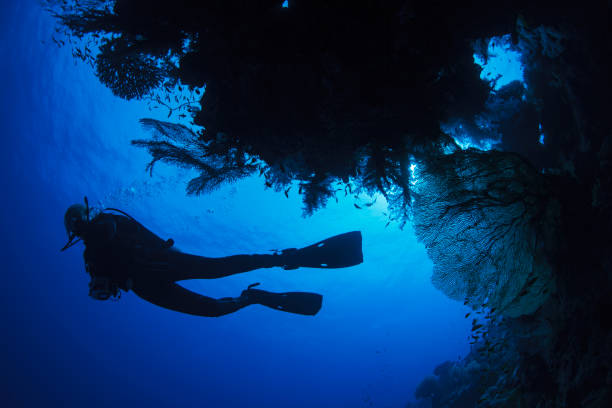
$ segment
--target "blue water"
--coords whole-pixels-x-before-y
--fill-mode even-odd
[[[143,104],[121,101],[100,85],[89,67],[73,61],[69,48],[59,48],[52,43],[53,21],[31,0],[4,3],[1,15],[2,125],[1,173],[3,186],[1,219],[4,292],[0,299],[2,328],[0,385],[4,407],[309,407],[402,407],[412,399],[416,385],[440,363],[467,354],[470,325],[464,318],[467,309],[435,290],[429,281],[433,266],[408,225],[403,232],[393,223],[387,229],[382,198],[372,208],[356,209],[352,201],[340,199],[308,219],[303,218],[299,197],[264,189],[262,180],[256,178],[229,185],[210,195],[186,197],[184,189],[190,173],[159,164],[152,178],[145,171],[149,156],[128,144],[131,139],[147,136],[137,124],[140,117],[156,117]],[[93,204],[122,208],[162,237],[172,237],[181,250],[211,256],[264,252],[272,248],[300,247],[344,231],[362,230],[364,263],[357,267],[334,270],[300,269],[288,272],[276,267],[217,280],[187,282],[186,287],[214,297],[237,296],[249,283],[262,282],[261,288],[273,291],[310,291],[324,294],[323,308],[315,318],[289,314],[256,305],[221,318],[206,318],[180,314],[154,306],[128,292],[117,302],[98,302],[89,297],[80,244],[65,252],[58,252],[67,240],[62,221],[66,207],[87,195]]]
[[[487,49],[488,57],[486,63],[482,57],[475,54],[473,55],[474,61],[483,68],[481,74],[481,79],[490,81],[494,90],[498,90],[504,86],[514,81],[521,81],[525,87],[524,80],[524,67],[521,61],[521,53],[512,47],[511,36],[508,34],[503,36],[491,38],[487,45]]]

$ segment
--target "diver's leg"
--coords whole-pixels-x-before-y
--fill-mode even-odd
[[[173,250],[164,251],[161,255],[137,262],[140,269],[153,273],[158,272],[161,279],[178,281],[186,279],[217,278],[245,272],[261,268],[268,268],[278,266],[287,269],[295,269],[300,267],[323,268],[342,268],[356,265],[363,262],[363,257],[361,245],[362,240],[360,231],[354,231],[332,237],[300,249],[286,249],[274,254],[239,255],[217,258],[211,258],[188,254]]]
[[[363,262],[362,243],[362,236],[358,230],[334,236],[300,249],[286,249],[270,255],[239,255],[220,258],[209,258],[186,254],[174,251],[172,266],[176,264],[181,266],[172,271],[182,276],[175,280],[199,278],[216,278],[261,268],[268,268],[278,266],[288,269],[295,269],[300,267],[321,268],[343,268],[357,265]]]
[[[286,261],[282,255],[273,254],[253,255],[238,255],[216,258],[212,258],[182,253],[177,251],[171,251],[167,259],[168,265],[168,275],[165,276],[173,280],[198,279],[212,279],[250,271],[255,269],[275,267],[284,265]]]
[[[147,281],[143,282],[135,282],[133,290],[138,296],[149,302],[164,308],[184,313],[200,316],[213,317],[217,317],[232,313],[248,305],[254,303],[245,297],[213,299],[188,290],[173,282],[163,281]]]

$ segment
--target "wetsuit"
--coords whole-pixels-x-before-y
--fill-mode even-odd
[[[92,278],[90,285],[90,294],[104,285],[110,295],[117,295],[119,288],[127,292],[130,288],[141,298],[162,307],[181,312],[202,316],[221,316],[233,312],[254,302],[245,297],[215,299],[195,293],[178,285],[177,281],[189,279],[212,279],[263,268],[287,265],[287,257],[281,254],[247,255],[239,255],[217,258],[211,258],[183,253],[172,248],[173,241],[161,239],[132,218],[102,211],[85,226],[81,236],[86,247],[84,254],[86,269]]]

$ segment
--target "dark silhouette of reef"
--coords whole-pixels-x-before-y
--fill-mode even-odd
[[[293,0],[283,9],[281,0],[219,1],[92,0],[84,3],[48,1],[77,57],[93,65],[99,79],[119,97],[143,99],[168,108],[170,115],[188,115],[206,130],[195,132],[175,123],[142,119],[152,137],[132,142],[151,152],[150,172],[157,160],[197,169],[201,175],[188,182],[187,193],[199,194],[254,173],[263,176],[266,185],[288,195],[294,182],[308,215],[338,194],[380,193],[389,201],[391,219],[402,225],[412,217],[416,232],[434,262],[433,285],[472,308],[472,352],[460,361],[445,363],[417,389],[418,406],[443,407],[611,407],[612,324],[610,319],[612,279],[612,144],[609,120],[609,4],[562,4],[550,1],[448,2]],[[492,93],[492,84],[482,80],[473,53],[487,60],[487,39],[507,34],[523,56],[526,87],[514,82]],[[461,150],[452,137],[457,129],[467,129],[475,140],[500,139],[494,151]],[[193,91],[187,98],[171,94],[174,89]],[[415,180],[409,168],[417,164]]]

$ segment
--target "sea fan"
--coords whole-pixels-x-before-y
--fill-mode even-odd
[[[425,243],[429,256],[434,261],[433,284],[451,298],[465,301],[473,307],[489,306],[510,316],[532,313],[542,304],[552,289],[553,282],[550,266],[547,261],[547,250],[553,247],[559,209],[557,200],[551,197],[544,177],[517,155],[495,151],[483,152],[470,149],[419,164],[414,205],[414,221],[417,237]]]

